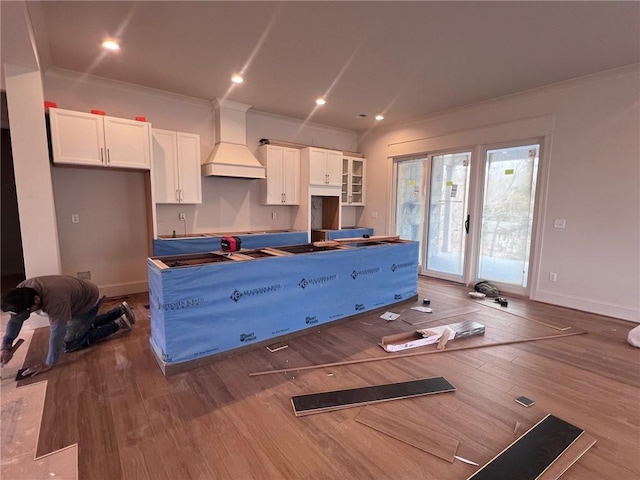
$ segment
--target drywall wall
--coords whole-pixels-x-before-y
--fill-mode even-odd
[[[93,170],[54,166],[54,193],[57,212],[63,271],[71,275],[90,270],[94,281],[106,292],[139,291],[146,283],[147,231],[143,174],[139,172]],[[201,138],[201,157],[206,160],[214,146],[214,116],[211,102],[55,69],[43,76],[45,99],[56,102],[59,108],[88,112],[92,109],[99,109],[114,117],[131,118],[144,115],[153,127],[199,134]],[[189,233],[284,229],[291,228],[293,207],[260,205],[260,186],[257,180],[217,177],[202,177],[203,204],[197,205],[160,205],[156,208],[158,235]],[[304,124],[295,120],[249,110],[247,117],[247,144],[252,151],[257,150],[261,137],[271,139],[351,151],[356,148],[356,133],[313,124]],[[80,224],[73,224],[70,217],[75,213],[80,215]],[[181,212],[186,214],[186,222],[178,220]],[[117,255],[123,249],[125,254]]]
[[[145,200],[144,173],[133,171],[129,172],[104,169],[53,167],[52,171],[58,232],[61,249],[62,273],[73,276],[82,276],[80,272],[90,272],[90,279],[100,287],[101,293],[110,296],[147,291],[147,277],[146,260],[148,253],[148,239]],[[72,215],[78,215],[79,223],[72,223]]]
[[[404,125],[372,131],[360,140],[360,149],[368,159],[367,204],[364,215],[377,233],[391,232],[392,157],[423,153],[429,148],[440,150],[481,144],[530,138],[534,135],[544,136],[546,149],[542,159],[547,181],[539,187],[543,190],[536,245],[536,263],[532,267],[536,281],[531,287],[531,298],[541,301],[640,322],[640,141],[640,66],[636,64],[630,66],[539,89],[453,110]],[[566,229],[553,229],[554,219],[566,219]],[[557,283],[548,281],[550,271],[557,273]],[[378,212],[378,219],[372,218],[372,212]],[[505,138],[495,138],[498,131]],[[387,192],[384,196],[373,192]]]

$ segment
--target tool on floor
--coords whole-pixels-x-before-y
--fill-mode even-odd
[[[504,297],[498,297],[494,299],[495,303],[499,303],[502,307],[507,307],[508,305],[508,300]]]

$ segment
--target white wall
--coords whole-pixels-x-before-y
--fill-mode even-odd
[[[361,139],[360,149],[368,159],[367,205],[364,215],[377,233],[390,232],[392,156],[425,153],[431,148],[440,149],[530,138],[535,134],[545,136],[547,148],[541,159],[549,181],[539,187],[546,193],[540,205],[542,224],[538,226],[537,263],[531,267],[537,280],[532,286],[531,297],[541,301],[640,322],[640,68],[638,64],[535,90],[453,110],[405,125],[376,130]],[[553,221],[557,218],[566,219],[566,230],[553,229]],[[557,272],[557,283],[548,282],[548,271]],[[374,211],[379,215],[377,219],[371,218]]]
[[[71,275],[90,270],[94,281],[109,295],[138,291],[146,288],[147,228],[144,189],[144,173],[61,167],[52,167],[63,272]],[[214,146],[214,116],[211,102],[58,70],[44,76],[45,100],[54,101],[61,108],[88,112],[93,109],[99,109],[114,117],[133,118],[143,116],[156,128],[200,134],[202,160],[206,160]],[[202,177],[203,204],[199,205],[158,205],[157,211],[158,234],[218,232],[231,231],[289,229],[292,225],[293,206],[264,206],[260,204],[260,183],[256,180],[215,177]],[[254,152],[263,138],[352,151],[356,149],[356,133],[313,124],[305,124],[295,120],[249,110],[247,117],[247,144]],[[71,213],[80,214],[80,224],[71,224]],[[186,224],[178,219],[179,211],[187,214]],[[277,219],[271,219],[275,210]]]

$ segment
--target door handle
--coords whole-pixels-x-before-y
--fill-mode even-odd
[[[469,226],[470,220],[470,216],[468,213],[464,226],[465,224],[465,228],[466,234],[469,234]]]

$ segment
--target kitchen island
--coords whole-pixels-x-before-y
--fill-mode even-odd
[[[165,376],[203,364],[219,355],[249,346],[263,345],[321,325],[414,298],[417,294],[418,243],[409,241],[377,241],[368,238],[362,242],[324,246],[306,244],[230,252],[216,252],[148,258],[148,267],[151,325],[150,343],[155,356]]]

